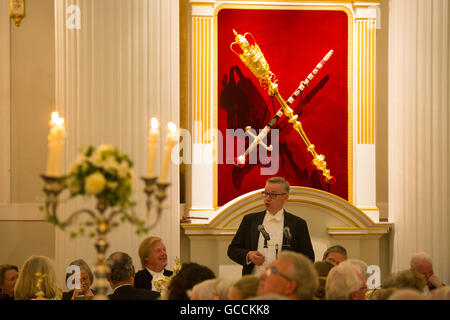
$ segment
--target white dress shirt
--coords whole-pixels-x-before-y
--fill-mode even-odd
[[[277,244],[278,246],[278,255],[281,251],[283,239],[284,215],[284,209],[282,209],[274,215],[267,211],[262,224],[269,235],[271,239],[267,243],[269,248],[264,248],[264,238],[261,233],[259,234],[257,250],[265,256],[265,260],[263,264],[259,266],[255,266],[253,270],[253,274],[258,276],[265,271],[265,270],[271,263],[277,259]]]
[[[156,291],[157,291],[154,285],[154,281],[158,279],[160,277],[164,276],[163,272],[159,272],[159,273],[153,271],[147,268],[146,268],[150,273],[152,276],[151,286],[151,290]]]

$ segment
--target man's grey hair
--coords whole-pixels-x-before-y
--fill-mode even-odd
[[[364,279],[367,283],[368,276],[369,276],[367,272],[368,267],[367,263],[361,260],[357,259],[349,259],[342,262],[342,263],[346,264],[350,264],[355,266],[358,267],[360,272],[364,278]]]
[[[131,280],[133,275],[133,262],[131,257],[127,254],[123,252],[115,252],[109,256],[106,262],[107,266],[109,269],[109,279],[113,282],[118,282],[122,281]]]
[[[228,292],[230,288],[231,287],[239,280],[238,278],[228,277],[222,277],[217,279],[216,284],[216,296],[217,294],[219,300],[228,300]]]
[[[266,180],[266,183],[274,183],[281,184],[283,187],[283,191],[288,194],[289,194],[290,186],[289,184],[284,178],[280,177],[273,177]]]
[[[324,261],[327,257],[329,253],[333,252],[341,254],[347,259],[347,253],[346,249],[343,246],[337,245],[329,247],[324,253],[323,255],[323,259]]]
[[[317,272],[312,262],[303,254],[291,251],[282,251],[279,255],[278,259],[280,260],[284,259],[292,261],[293,265],[291,269],[286,275],[297,283],[296,290],[295,294],[298,299],[307,300],[312,300],[314,295],[319,285],[319,280]]]
[[[191,296],[196,292],[198,293],[198,299],[201,300],[211,300],[217,295],[216,292],[216,283],[217,279],[209,279],[201,282],[195,285],[194,286],[190,291],[188,295]]]
[[[416,270],[417,266],[422,263],[425,262],[432,264],[432,259],[427,253],[423,252],[419,252],[413,254],[410,261],[410,265],[412,269]]]
[[[350,263],[341,263],[331,269],[328,275],[325,286],[326,296],[327,300],[351,300],[351,293],[358,291],[364,283],[363,282],[362,275],[359,270],[359,267]]]
[[[238,279],[229,277],[222,277],[224,278],[210,279],[206,280],[199,283],[194,286],[190,292],[189,296],[192,296],[196,291],[198,294],[198,300],[211,300],[217,298],[220,300],[227,300],[228,290]]]

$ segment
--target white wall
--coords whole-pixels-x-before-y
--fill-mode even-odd
[[[432,256],[434,263],[434,272],[447,284],[450,280],[450,202],[450,154],[449,150],[450,134],[449,129],[450,123],[449,106],[450,78],[449,21],[450,13],[449,2],[445,0],[390,0],[389,39],[389,214],[395,224],[393,247],[393,271],[409,268],[409,259],[414,252],[425,251]]]

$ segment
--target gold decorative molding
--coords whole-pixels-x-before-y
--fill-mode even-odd
[[[193,64],[192,68],[193,80],[192,98],[193,110],[193,139],[194,143],[211,143],[211,126],[212,116],[211,112],[212,86],[211,80],[212,76],[212,49],[211,45],[212,25],[212,17],[200,16],[192,16],[192,44]]]
[[[14,21],[15,25],[19,28],[21,21],[25,15],[24,0],[10,0],[10,16]]]
[[[375,144],[375,52],[376,20],[372,19],[357,19],[356,25],[358,36],[357,59],[358,66],[357,75],[357,113],[358,133],[357,140],[358,144]]]
[[[320,0],[285,0],[281,1],[267,0],[259,0],[258,3],[262,3],[269,2],[272,4],[278,2],[299,4],[300,3],[311,3],[315,5],[326,4],[332,3],[333,4],[347,4],[370,5],[379,4],[381,0],[326,0],[328,1]],[[189,3],[191,5],[210,5],[210,6],[214,4],[214,0],[190,0]],[[242,0],[229,0],[230,3],[235,2],[242,2]]]

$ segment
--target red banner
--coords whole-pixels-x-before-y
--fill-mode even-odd
[[[224,138],[223,146],[219,145],[219,160],[223,163],[218,165],[218,205],[222,206],[231,200],[245,193],[264,187],[265,181],[272,176],[281,176],[286,178],[292,186],[303,186],[324,190],[348,200],[348,98],[349,94],[348,81],[348,14],[342,11],[322,10],[266,10],[222,9],[218,14],[218,66],[218,127]],[[262,168],[277,170],[275,161],[272,154],[272,163],[264,165],[258,157],[257,164],[246,164],[242,169],[230,163],[238,155],[236,150],[237,138],[227,137],[226,129],[244,129],[250,125],[258,134],[281,107],[277,100],[269,96],[267,91],[260,86],[259,81],[248,69],[236,54],[231,51],[230,46],[235,40],[233,28],[240,34],[251,33],[277,78],[281,95],[286,101],[301,83],[331,49],[335,53],[291,106],[303,126],[307,136],[318,154],[323,154],[328,168],[336,179],[335,183],[331,185],[327,184],[322,174],[312,163],[313,157],[300,136],[284,115],[273,128],[279,130],[279,149],[278,170],[267,176],[261,173]],[[232,143],[234,138],[234,155],[227,154],[225,145]],[[272,143],[269,132],[268,144]],[[250,144],[247,137],[246,148]]]

